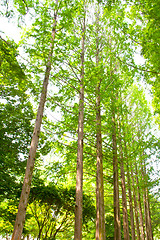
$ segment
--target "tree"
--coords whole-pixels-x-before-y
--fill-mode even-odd
[[[82,215],[83,195],[83,147],[83,142],[84,122],[84,64],[85,44],[85,14],[86,16],[85,9],[85,0],[83,4],[84,12],[83,22],[82,33],[82,40],[81,63],[80,83],[79,103],[79,110],[78,129],[78,141],[77,160],[77,166],[76,185],[76,196],[75,215],[75,234],[74,239],[77,240],[81,240],[82,238]]]
[[[31,147],[29,153],[29,157],[28,157],[26,169],[24,181],[21,194],[18,211],[16,218],[14,230],[12,237],[12,240],[16,239],[17,240],[21,238],[21,235],[23,230],[23,226],[25,219],[26,210],[28,202],[31,184],[32,179],[32,175],[34,167],[35,160],[39,137],[41,124],[42,123],[42,119],[47,92],[47,88],[50,74],[52,61],[52,57],[54,45],[54,41],[56,28],[57,20],[57,10],[55,10],[53,23],[52,34],[51,42],[50,47],[50,51],[48,57],[48,59],[46,65],[45,75],[42,89],[41,96],[37,113],[36,121],[33,133],[33,135],[31,143]],[[56,1],[56,6],[58,3],[58,1]]]
[[[101,95],[100,91],[103,74],[100,77],[99,71],[102,69],[101,65],[100,48],[100,39],[99,35],[100,27],[100,22],[99,20],[100,16],[100,12],[99,5],[97,6],[96,15],[96,54],[95,58],[96,58],[95,68],[97,75],[96,77],[95,75],[96,81],[95,91],[96,101],[96,107],[95,105],[96,113],[96,153],[97,161],[96,188],[96,214],[97,212],[96,219],[96,240],[104,240],[105,238],[105,218],[104,199],[104,195],[103,174],[103,164],[102,143],[101,122]]]

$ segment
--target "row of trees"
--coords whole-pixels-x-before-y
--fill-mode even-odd
[[[155,99],[156,104],[158,93],[156,85],[159,79],[157,64],[151,57],[153,53],[146,49],[146,43],[142,40],[146,38],[148,22],[153,20],[152,10],[158,6],[153,2],[151,7],[148,2],[146,7],[138,2],[72,1],[56,2],[49,1],[39,2],[40,1],[15,2],[19,12],[33,16],[30,20],[31,26],[24,33],[20,45],[26,53],[25,57],[18,55],[22,64],[18,63],[16,47],[14,43],[1,37],[0,41],[1,61],[1,68],[2,102],[1,106],[2,156],[1,167],[3,176],[1,198],[2,226],[0,226],[2,234],[10,234],[13,229],[14,218],[18,199],[20,198],[12,239],[21,239],[21,235],[26,236],[31,236],[38,239],[71,239],[74,235],[74,240],[89,239],[153,239],[153,233],[158,236],[157,215],[153,206],[159,204],[155,194],[151,191],[157,183],[158,177],[152,180],[155,169],[152,168],[153,155],[158,159],[159,141],[152,132],[153,124],[151,111],[146,100],[143,90],[138,81],[143,79],[150,83],[153,76]],[[145,66],[137,66],[134,61],[135,52],[141,45],[142,51],[148,59]],[[32,130],[33,108],[31,100],[38,109],[30,149],[28,148]],[[50,152],[50,163],[41,159]],[[28,151],[29,155],[25,175],[24,170]],[[156,29],[154,35],[147,37],[152,43]],[[21,184],[24,176],[23,188]],[[7,11],[9,15],[9,5]]]

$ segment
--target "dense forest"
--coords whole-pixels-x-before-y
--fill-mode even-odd
[[[0,20],[2,26],[4,18],[12,26],[13,21],[21,33],[21,37],[18,43],[7,34],[0,30],[0,179],[0,233],[1,239],[12,240],[28,239],[51,240],[90,240],[94,239],[99,240],[147,240],[160,239],[160,179],[159,175],[160,143],[159,133],[160,121],[160,0],[19,0],[2,0],[0,4]]]

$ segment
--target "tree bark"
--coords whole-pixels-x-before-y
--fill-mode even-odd
[[[137,200],[135,189],[135,185],[133,173],[132,164],[131,165],[131,171],[132,185],[133,195],[134,205],[134,209],[136,224],[137,238],[139,240],[141,239],[140,236],[139,221],[138,213]]]
[[[51,69],[52,59],[54,44],[55,34],[57,21],[57,12],[55,12],[54,17],[54,21],[53,25],[51,42],[50,46],[50,50],[47,63],[44,80],[38,109],[37,114],[35,125],[31,142],[31,145],[28,158],[27,163],[24,180],[21,194],[20,199],[17,216],[16,217],[14,229],[12,237],[12,240],[20,240],[22,235],[23,227],[25,220],[26,210],[29,198],[31,184],[34,166],[37,148],[38,147],[39,137],[42,120],[44,108],[44,105],[46,100],[48,83]],[[56,0],[56,4],[58,4],[58,0]]]
[[[147,214],[148,216],[147,209],[147,205],[146,192],[144,187],[143,192],[143,197],[144,207],[145,221],[146,236],[146,239],[149,240],[149,232],[148,219]]]
[[[84,65],[85,39],[85,17],[84,15],[82,34],[82,43],[81,62],[81,66],[80,85],[79,104],[79,113],[78,132],[78,141],[77,160],[77,164],[76,183],[76,197],[75,216],[75,226],[74,239],[77,240],[81,240],[82,238],[82,219],[83,199],[83,144],[84,124]]]
[[[127,165],[127,181],[128,185],[129,201],[130,214],[131,226],[131,232],[132,240],[133,240],[137,239],[135,237],[135,229],[134,218],[133,207],[132,196],[131,185],[130,174],[128,164]]]
[[[123,157],[121,141],[120,139],[120,159],[121,175],[121,179],[122,195],[122,199],[123,215],[123,228],[124,236],[124,240],[128,240],[130,239],[129,234],[129,225],[128,220],[127,205],[126,188],[125,178],[124,165],[123,161]]]
[[[119,198],[119,190],[118,173],[118,166],[117,149],[117,145],[116,130],[115,113],[115,109],[114,105],[115,99],[116,98],[112,99],[112,135],[113,153],[113,176],[114,194],[114,240],[121,240],[121,226],[120,215]]]
[[[146,171],[145,162],[142,158],[141,160],[141,166],[142,178],[145,186],[144,187],[143,192],[144,202],[145,218],[146,234],[146,239],[149,240],[153,240],[153,236],[151,220],[150,208],[149,201],[148,190],[147,186],[147,182],[146,175],[147,177]]]
[[[96,185],[96,211],[97,209],[96,218],[96,240],[105,240],[105,219],[104,200],[104,195],[103,176],[103,169],[102,150],[102,146],[101,127],[101,123],[100,104],[100,94],[97,95],[96,104],[96,118],[97,132],[96,136],[97,148],[97,166]],[[100,91],[100,90],[98,86],[98,91]]]
[[[130,239],[129,232],[128,214],[127,209],[127,205],[126,188],[125,178],[124,163],[124,159],[122,145],[121,128],[121,124],[119,114],[118,112],[118,128],[119,144],[119,150],[120,162],[121,178],[122,197],[122,201],[123,215],[123,226],[124,240],[128,240]],[[122,102],[122,99],[121,100]]]
[[[146,199],[147,213],[147,217],[149,230],[148,233],[149,231],[149,236],[148,240],[153,240],[153,235],[152,228],[151,217],[150,208],[149,199],[148,188],[146,188]]]
[[[102,144],[101,124],[101,114],[100,95],[101,78],[98,74],[97,84],[95,91],[96,91],[96,147],[97,161],[97,165],[96,184],[96,240],[104,240],[106,239],[105,234],[105,217],[104,198],[104,194],[103,175],[103,163]],[[99,5],[98,7],[96,19],[96,66],[98,69],[99,65],[99,52],[100,54],[99,45]]]
[[[131,234],[132,240],[133,240],[137,239],[135,237],[135,228],[134,219],[133,206],[132,197],[131,182],[130,175],[129,166],[128,161],[129,163],[128,155],[127,146],[125,138],[126,138],[125,131],[124,134],[124,139],[125,155],[126,161],[127,165],[126,163],[127,173],[127,182],[128,188],[129,204],[130,215],[131,227]]]
[[[141,202],[140,190],[139,185],[138,175],[137,166],[135,162],[135,170],[136,176],[135,174],[136,178],[137,189],[138,203],[139,210],[140,222],[141,237],[142,240],[145,240],[144,229],[143,216]]]
[[[146,235],[146,239],[149,240],[153,240],[153,236],[151,220],[150,208],[149,204],[148,187],[147,188],[148,182],[148,177],[146,173],[146,165],[144,155],[145,155],[144,152],[142,145],[139,151],[140,161],[141,170],[143,186],[143,197],[144,209],[145,221]],[[141,125],[139,125],[138,128],[138,138],[140,142],[144,140],[140,139],[141,133]],[[136,165],[136,172],[138,172],[137,167]]]

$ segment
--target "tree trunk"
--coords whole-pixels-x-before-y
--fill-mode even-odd
[[[96,118],[97,132],[96,136],[97,146],[97,167],[96,186],[96,208],[97,212],[96,217],[96,240],[105,240],[105,219],[104,200],[104,195],[103,176],[103,169],[102,150],[102,146],[101,127],[101,123],[100,104],[100,93],[98,93],[96,101]],[[98,92],[100,91],[99,87],[97,88]]]
[[[76,185],[76,197],[75,216],[75,228],[74,239],[77,240],[81,240],[82,238],[82,219],[83,199],[83,142],[84,122],[84,55],[85,47],[84,49],[85,37],[85,17],[84,15],[82,34],[82,43],[81,62],[81,66],[80,85],[79,104],[79,113],[78,132],[78,142],[77,161],[77,166]]]
[[[118,166],[117,149],[117,145],[116,130],[115,113],[115,109],[114,105],[115,99],[116,98],[112,99],[112,135],[113,153],[113,176],[114,194],[114,240],[121,240],[121,226],[120,215],[119,198],[119,190],[118,173]]]
[[[149,240],[149,228],[148,224],[147,211],[147,202],[146,195],[146,191],[144,190],[146,190],[144,187],[143,192],[143,196],[144,208],[145,222],[146,235],[146,239]]]
[[[148,190],[146,187],[146,199],[147,213],[147,217],[149,230],[148,233],[149,233],[149,237],[148,240],[153,240],[153,234],[152,230],[151,215],[150,210],[149,197]]]
[[[139,184],[138,175],[137,166],[135,162],[135,167],[136,179],[137,189],[138,203],[139,209],[140,223],[141,237],[142,240],[145,240],[144,229],[143,216],[142,211],[141,200],[140,191]]]
[[[130,174],[128,164],[127,165],[127,181],[128,185],[129,201],[130,212],[131,228],[131,232],[132,240],[133,240],[137,239],[135,237],[135,229],[134,218],[133,207],[132,196],[131,185]]]
[[[124,240],[128,240],[130,239],[129,232],[128,213],[127,210],[127,202],[126,191],[125,174],[124,167],[124,163],[123,158],[124,160],[122,147],[121,132],[121,126],[120,119],[119,119],[118,120],[118,127],[119,143],[120,159],[121,178],[122,197],[123,216],[123,226]],[[118,117],[119,118],[119,115]]]
[[[130,214],[131,228],[131,232],[132,240],[133,240],[137,239],[135,237],[135,228],[134,219],[133,208],[132,195],[131,184],[130,175],[129,166],[128,161],[129,163],[127,148],[125,137],[125,131],[124,134],[124,138],[125,154],[126,161],[127,165],[126,163],[127,173],[127,183],[128,187],[129,203]]]
[[[129,227],[128,220],[127,205],[126,190],[125,178],[124,165],[123,160],[123,156],[121,156],[120,162],[121,168],[121,180],[122,194],[122,198],[123,214],[123,226],[124,236],[124,240],[128,240],[130,239],[129,234]],[[122,153],[120,154],[122,155]]]
[[[122,193],[122,198],[123,214],[123,224],[124,236],[124,240],[128,240],[130,239],[129,234],[129,227],[128,220],[127,205],[126,190],[125,181],[125,177],[124,168],[123,159],[121,159],[121,177]]]
[[[136,223],[137,238],[137,240],[138,240],[142,239],[140,237],[139,222],[138,211],[137,203],[137,199],[135,190],[135,186],[133,173],[132,164],[131,166],[131,171],[132,185],[133,194],[134,206],[135,217]]]
[[[96,147],[97,161],[97,165],[96,184],[96,240],[104,240],[106,239],[105,234],[105,218],[104,199],[104,195],[103,176],[103,163],[102,144],[101,125],[101,114],[100,97],[100,93],[101,79],[100,75],[98,75],[97,84],[95,91],[96,91]],[[99,45],[99,4],[98,6],[96,20],[96,67],[99,67],[99,52],[100,54]]]
[[[149,201],[148,190],[147,186],[146,171],[145,162],[143,159],[143,163],[141,160],[141,169],[143,181],[145,185],[144,189],[143,190],[144,204],[145,214],[145,218],[146,234],[146,239],[149,240],[153,240],[153,234],[152,230],[151,217],[150,210]]]
[[[57,13],[55,12],[54,16],[54,20],[52,32],[52,36],[49,55],[45,73],[41,95],[38,109],[37,114],[35,125],[31,142],[31,145],[27,162],[24,181],[21,194],[20,199],[17,216],[16,217],[14,229],[12,237],[12,240],[20,240],[22,235],[23,227],[25,220],[26,210],[28,202],[33,172],[36,154],[37,149],[38,145],[40,131],[42,120],[44,108],[44,106],[46,99],[47,93],[47,89],[51,68],[53,51],[54,45],[55,31],[56,25]],[[58,0],[56,0],[56,4],[58,4]]]

